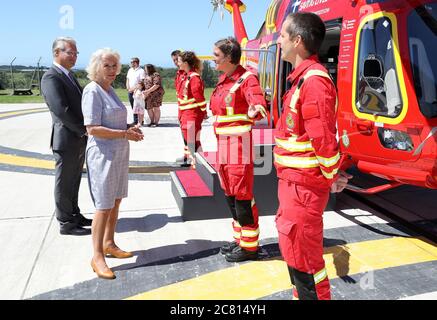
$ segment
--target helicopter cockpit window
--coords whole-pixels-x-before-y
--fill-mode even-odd
[[[413,73],[415,89],[420,109],[423,115],[429,118],[437,117],[437,50],[436,42],[437,40],[437,4],[433,3],[417,7],[410,15],[408,19],[408,30],[411,62]]]
[[[360,112],[381,116],[395,118],[401,113],[403,104],[396,70],[396,66],[393,47],[392,30],[392,24],[389,18],[383,17],[376,20],[370,21],[365,24],[361,34],[360,40],[358,74],[356,101],[356,106]]]

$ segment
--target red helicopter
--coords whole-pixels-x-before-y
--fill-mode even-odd
[[[300,11],[317,13],[326,24],[327,34],[319,56],[322,63],[326,66],[338,88],[339,105],[338,114],[338,130],[344,169],[355,166],[363,173],[370,174],[387,180],[379,185],[365,189],[350,185],[349,189],[357,192],[373,194],[406,184],[437,190],[437,58],[437,22],[437,0],[272,0],[267,10],[266,17],[255,39],[249,40],[242,17],[246,7],[241,0],[212,0],[214,9],[223,8],[232,13],[235,36],[243,48],[242,64],[252,71],[258,73],[270,110],[268,122],[253,132],[258,138],[263,137],[266,145],[271,144],[272,133],[283,110],[282,98],[289,86],[286,79],[293,67],[287,62],[281,60],[281,49],[277,42],[282,25],[288,14]],[[199,177],[186,177],[185,181],[198,181],[197,190],[203,190],[200,186],[204,182],[204,191],[191,193],[181,177],[172,176],[174,194],[184,218],[189,219],[203,218],[205,210],[210,211],[212,217],[224,216],[219,186],[212,166],[208,165],[208,155],[200,155]],[[269,177],[259,176],[255,177],[255,197],[260,206],[265,205],[260,211],[274,212],[278,202],[274,194],[276,179],[273,168]]]
[[[344,157],[343,169],[355,164],[359,170],[385,179],[391,182],[366,190],[349,187],[358,192],[375,193],[405,184],[437,189],[437,61],[433,57],[437,57],[437,1],[363,0],[273,0],[268,8],[265,21],[255,39],[249,41],[241,15],[246,7],[241,0],[220,1],[233,17],[235,37],[240,41],[245,52],[242,62],[249,68],[258,72],[267,99],[270,103],[270,125],[273,129],[282,111],[282,96],[287,88],[286,78],[293,66],[280,60],[280,48],[277,44],[280,29],[287,15],[294,12],[303,11],[316,13],[326,22],[327,34],[321,51],[320,58],[337,84],[339,100],[338,129],[342,153]]]

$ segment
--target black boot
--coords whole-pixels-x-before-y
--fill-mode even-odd
[[[221,247],[220,252],[221,254],[226,255],[227,253],[231,253],[238,245],[235,241],[227,243]]]
[[[238,246],[231,252],[225,255],[225,257],[226,261],[231,262],[241,262],[250,260],[254,260],[258,259],[258,251],[248,251]]]

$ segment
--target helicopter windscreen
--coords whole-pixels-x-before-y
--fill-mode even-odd
[[[429,44],[437,44],[437,3],[434,3],[420,6],[413,10],[408,19],[408,28],[410,52],[415,87],[417,97],[421,112],[428,118],[432,118],[437,117],[437,58],[437,46]]]

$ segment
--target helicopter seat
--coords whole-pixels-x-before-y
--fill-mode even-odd
[[[401,96],[398,85],[396,73],[395,69],[391,67],[387,72],[385,76],[385,81],[387,105],[387,115],[390,117],[396,116],[399,110],[402,106],[402,101]]]

